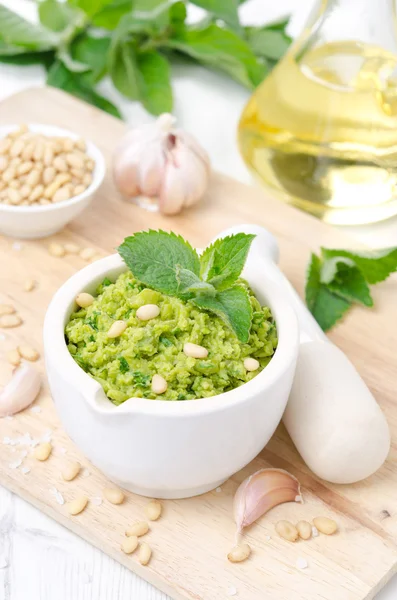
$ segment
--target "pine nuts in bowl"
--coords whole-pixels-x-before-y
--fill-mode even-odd
[[[68,130],[51,125],[39,124],[0,126],[0,234],[21,238],[38,238],[52,235],[81,213],[90,204],[94,193],[102,183],[105,173],[105,164],[103,155],[93,143]]]

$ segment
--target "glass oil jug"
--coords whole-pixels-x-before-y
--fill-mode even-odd
[[[321,0],[316,6],[303,33],[272,72],[257,89],[244,110],[239,126],[239,143],[242,154],[250,169],[282,198],[298,207],[334,224],[361,224],[383,220],[397,213],[397,35],[395,0]]]

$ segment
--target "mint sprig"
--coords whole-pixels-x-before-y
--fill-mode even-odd
[[[171,232],[148,230],[126,238],[117,250],[135,277],[147,286],[165,294],[192,301],[195,305],[216,314],[231,328],[242,343],[248,342],[252,319],[252,308],[247,290],[241,285],[236,283],[243,269],[254,236],[241,233],[218,240],[204,251],[201,258],[191,245],[181,237]]]
[[[368,307],[374,306],[369,286],[385,280],[389,275],[397,270],[397,248],[393,247],[384,249],[364,252],[354,252],[346,250],[321,248],[321,256],[312,254],[308,269],[305,293],[307,306],[323,330],[327,332],[356,302]]]

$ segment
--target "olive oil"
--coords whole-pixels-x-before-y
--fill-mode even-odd
[[[292,49],[256,91],[244,111],[239,126],[239,145],[244,158],[251,169],[265,183],[270,186],[286,200],[326,221],[338,224],[358,224],[378,221],[397,214],[397,56],[380,48],[352,41],[329,43],[298,53]]]

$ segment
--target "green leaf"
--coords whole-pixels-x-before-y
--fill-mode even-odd
[[[331,249],[321,248],[323,259],[328,259],[334,257],[344,257],[350,259],[355,263],[362,273],[368,284],[375,284],[385,280],[392,273],[397,271],[397,247],[393,247],[370,251],[350,251],[338,249]]]
[[[95,26],[104,28],[110,30],[114,30],[118,25],[122,17],[132,12],[134,3],[133,0],[115,0],[110,4],[105,6],[96,14],[94,16],[92,21]]]
[[[4,44],[12,46],[21,46],[30,51],[36,51],[47,50],[55,47],[59,40],[58,35],[38,24],[34,24],[24,19],[4,6],[0,4],[0,39]]]
[[[202,28],[193,27],[182,32],[178,32],[164,44],[190,56],[200,62],[225,71],[240,83],[250,88],[260,83],[265,75],[265,68],[258,60],[246,42],[233,32],[222,28],[215,24]]]
[[[65,47],[58,50],[57,54],[57,58],[61,61],[68,70],[75,73],[83,73],[88,71],[92,68],[90,66],[73,58],[70,53],[69,48]]]
[[[48,85],[62,89],[79,98],[103,110],[116,117],[121,118],[120,112],[118,110],[110,101],[96,93],[91,87],[87,85],[79,74],[72,73],[59,61],[55,61],[49,70],[47,78],[47,83]]]
[[[38,12],[40,21],[43,26],[56,32],[60,32],[66,29],[74,20],[80,20],[83,15],[80,11],[66,2],[60,2],[56,0],[41,0],[38,5]]]
[[[215,288],[210,284],[201,280],[196,274],[189,270],[176,265],[176,277],[179,284],[178,296],[190,296],[203,293],[211,296],[215,296],[216,292]]]
[[[71,54],[73,59],[90,66],[90,72],[84,75],[84,80],[88,83],[96,83],[106,74],[108,61],[107,55],[109,50],[111,41],[109,37],[94,37],[86,33],[84,33],[76,38],[71,45]]]
[[[241,285],[236,284],[231,287],[217,293],[215,297],[205,295],[196,297],[190,301],[201,308],[209,310],[218,315],[226,324],[232,328],[240,342],[244,343],[248,342],[252,319],[252,308],[247,290]]]
[[[118,249],[120,255],[135,277],[146,285],[166,294],[177,296],[179,292],[180,284],[177,277],[177,267],[189,270],[198,276],[200,269],[199,257],[196,251],[182,237],[170,232],[150,230],[146,232],[140,232],[126,238]]]
[[[357,266],[349,259],[341,257],[335,257],[325,261],[322,265],[320,277],[321,283],[325,284],[330,291],[350,301],[357,302],[369,307],[373,306],[373,302],[368,284],[367,284],[363,275]]]
[[[321,261],[319,257],[312,253],[308,271],[305,291],[306,297],[306,303],[310,311],[322,329],[326,331],[332,327],[344,314],[351,306],[351,302],[331,292],[321,281]]]
[[[113,4],[113,0],[69,0],[69,4],[80,9],[86,13],[90,17],[92,17],[109,5]]]
[[[211,13],[217,18],[222,19],[227,24],[233,28],[238,30],[240,27],[238,12],[238,4],[237,0],[191,0],[191,3],[204,9]]]
[[[146,110],[155,115],[159,115],[165,112],[171,112],[173,107],[173,97],[170,76],[170,67],[166,57],[155,51],[151,51],[138,54],[137,59],[137,67],[139,71],[140,77],[138,85],[139,87],[139,96]]]
[[[119,357],[118,359],[120,364],[120,372],[123,374],[127,373],[129,370],[129,364],[127,360],[123,357]]]
[[[251,48],[256,55],[275,60],[279,60],[287,51],[291,43],[291,39],[281,31],[277,30],[273,30],[266,27],[264,28],[249,28],[249,32],[247,37]]]
[[[109,71],[113,84],[120,93],[132,100],[136,100],[140,97],[139,86],[139,73],[136,62],[135,44],[126,40],[124,40],[111,46],[109,57]]]
[[[200,265],[201,277],[206,281],[212,284],[216,289],[221,290],[231,286],[237,280],[241,273],[245,264],[251,244],[256,235],[240,233],[238,234],[217,240],[208,247],[207,247],[200,258]]]
[[[27,52],[20,48],[16,47],[18,49],[15,53],[10,50],[10,53],[2,53],[7,51],[2,46],[1,40],[0,43],[0,63],[12,64],[20,66],[26,66],[36,64],[41,64],[47,68],[52,64],[54,55],[53,51],[35,52]]]
[[[169,19],[175,31],[183,29],[187,17],[187,13],[186,4],[182,1],[178,1],[171,5],[169,12]]]

